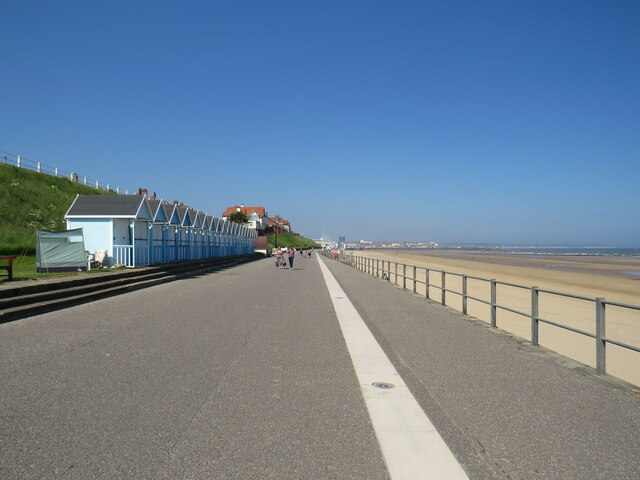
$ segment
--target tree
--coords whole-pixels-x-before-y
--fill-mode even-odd
[[[236,211],[236,212],[231,213],[227,218],[228,221],[241,224],[247,224],[249,221],[249,217],[244,213],[240,211]]]

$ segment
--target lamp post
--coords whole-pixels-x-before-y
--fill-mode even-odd
[[[276,251],[278,248],[278,228],[280,224],[281,223],[275,223],[275,243]]]

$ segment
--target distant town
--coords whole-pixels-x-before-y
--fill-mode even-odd
[[[324,236],[314,241],[324,248],[331,249],[335,249],[335,248],[356,250],[371,249],[402,249],[406,248],[419,249],[435,249],[440,248],[443,246],[437,242],[429,241],[402,241],[398,242],[382,241],[375,241],[361,240],[357,242],[352,242],[346,241],[345,237],[339,237],[337,242],[326,238]]]

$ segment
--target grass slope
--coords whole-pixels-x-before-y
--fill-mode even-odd
[[[31,171],[8,165],[0,164],[0,255],[33,255],[35,251],[35,231],[40,230],[49,230],[54,231],[66,229],[64,216],[77,194],[114,194],[109,192],[82,185],[65,178],[56,177]]]
[[[277,242],[279,247],[287,247],[292,246],[297,249],[312,248],[319,248],[320,246],[312,240],[297,235],[289,234],[277,234]],[[269,247],[273,248],[275,246],[276,234],[271,234],[266,237],[268,237]]]

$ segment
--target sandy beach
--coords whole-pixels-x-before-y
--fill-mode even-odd
[[[600,297],[610,301],[640,306],[640,258],[634,257],[493,254],[487,253],[474,254],[448,251],[366,250],[353,252],[357,255],[380,259],[391,264],[391,282],[402,283],[402,266],[398,267],[398,276],[396,280],[394,262],[467,275],[530,287],[534,287],[593,298]],[[595,333],[595,302],[542,293],[539,297],[539,317],[591,333]],[[595,339],[540,322],[539,341],[541,345],[595,368]],[[638,347],[640,343],[640,312],[608,305],[606,309],[606,337]],[[607,373],[640,386],[640,354],[608,343],[606,363]],[[531,310],[531,290],[498,284],[496,303],[529,315]],[[497,314],[497,326],[528,340],[532,337],[530,318],[500,309]],[[490,301],[490,283],[471,279],[468,282],[468,296]],[[490,322],[490,307],[475,300],[468,300],[468,315]],[[440,301],[441,273],[429,272],[430,298]],[[447,274],[445,287],[456,292],[462,292],[462,278]],[[446,305],[457,310],[462,310],[462,296],[447,292]],[[419,295],[425,295],[425,271],[418,268],[416,290]],[[413,289],[413,280],[407,280],[407,288]],[[407,276],[412,277],[413,269],[407,267]]]

